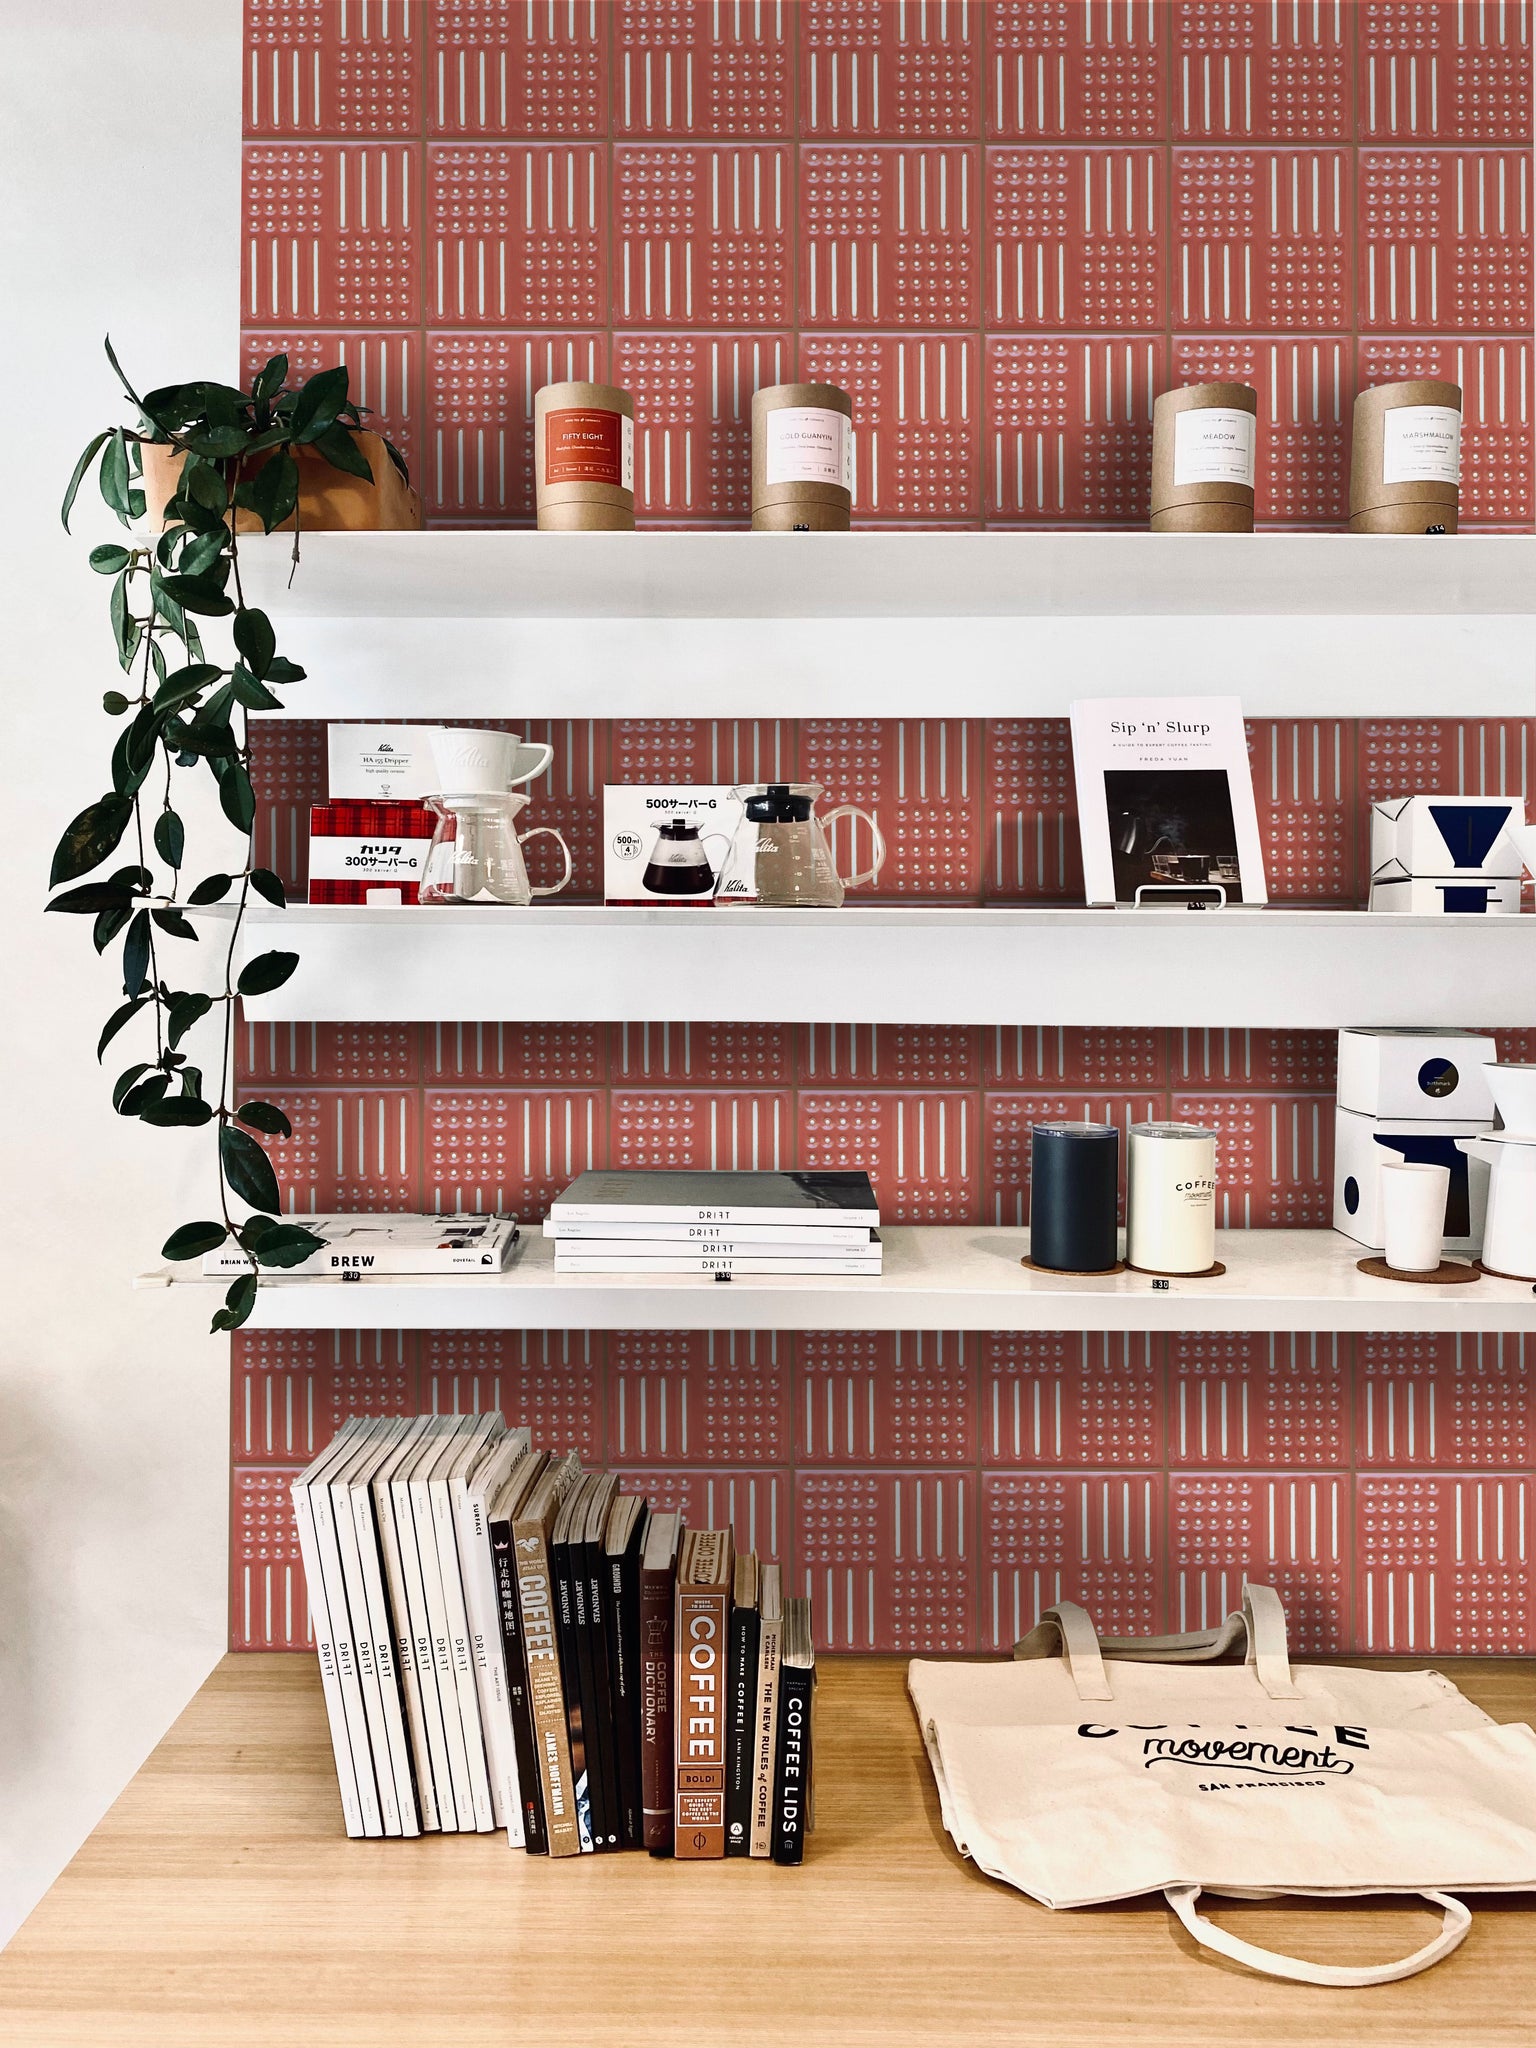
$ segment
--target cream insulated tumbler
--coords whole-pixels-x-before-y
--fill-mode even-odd
[[[1448,1166],[1393,1160],[1380,1167],[1380,1188],[1385,1264],[1399,1272],[1434,1272],[1441,1262],[1450,1177]]]
[[[1200,1126],[1178,1123],[1148,1123],[1131,1126],[1129,1149],[1127,1228],[1127,1262],[1134,1267],[1159,1274],[1190,1275],[1207,1273],[1215,1263],[1215,1133]]]

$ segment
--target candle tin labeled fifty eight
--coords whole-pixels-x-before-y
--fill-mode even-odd
[[[1148,1122],[1131,1127],[1129,1148],[1127,1262],[1135,1268],[1163,1274],[1192,1275],[1209,1273],[1215,1265],[1215,1132],[1200,1126],[1173,1122]]]

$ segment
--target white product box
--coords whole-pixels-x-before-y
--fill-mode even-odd
[[[1420,795],[1377,802],[1371,806],[1370,856],[1372,881],[1389,881],[1415,877],[1519,877],[1522,871],[1521,856],[1505,828],[1524,824],[1524,803],[1518,798],[1451,795]]]
[[[1372,912],[1435,915],[1447,914],[1517,915],[1520,911],[1522,882],[1520,876],[1469,875],[1462,877],[1407,877],[1371,881],[1368,907]]]
[[[423,725],[330,724],[327,729],[329,797],[333,800],[415,801],[436,790],[436,780],[431,749],[432,727]]]
[[[1433,1031],[1393,1027],[1361,1027],[1341,1029],[1338,1040],[1337,1102],[1340,1108],[1369,1116],[1452,1120],[1493,1119],[1493,1100],[1483,1069],[1499,1056],[1494,1038],[1469,1031]]]
[[[671,907],[710,907],[744,807],[729,785],[605,785],[603,795],[604,903],[621,906],[666,904]],[[668,839],[665,831],[681,820],[698,838]]]
[[[1492,1124],[1480,1119],[1440,1120],[1364,1116],[1339,1107],[1335,1120],[1334,1229],[1371,1251],[1383,1249],[1380,1194],[1380,1167],[1384,1160],[1400,1159],[1448,1166],[1451,1175],[1445,1242],[1446,1250],[1474,1253],[1481,1248],[1489,1180],[1489,1167],[1457,1150],[1455,1138],[1485,1134]]]

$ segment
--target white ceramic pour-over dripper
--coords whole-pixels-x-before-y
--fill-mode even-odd
[[[552,758],[552,748],[543,743],[521,742],[517,735],[464,727],[446,727],[433,730],[430,743],[440,794],[451,797],[505,792],[518,782],[526,781],[546,770]]]
[[[1536,1065],[1494,1062],[1482,1068],[1503,1129],[1511,1134],[1536,1137]]]

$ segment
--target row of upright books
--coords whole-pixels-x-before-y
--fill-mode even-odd
[[[555,1244],[555,1272],[624,1275],[697,1275],[727,1280],[739,1273],[778,1276],[878,1276],[883,1268],[877,1201],[867,1173],[861,1171],[775,1172],[591,1170],[579,1176],[552,1204],[543,1231]]]
[[[735,1551],[730,1530],[686,1530],[678,1513],[652,1513],[644,1496],[620,1493],[616,1473],[582,1473],[578,1458],[533,1449],[527,1428],[507,1429],[499,1415],[354,1418],[291,1485],[346,1829],[354,1837],[504,1829],[511,1845],[556,1857],[631,1848],[688,1859],[746,1855],[799,1863],[810,1818],[814,1661],[808,1600],[782,1598],[779,1567]]]

